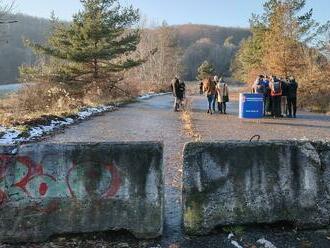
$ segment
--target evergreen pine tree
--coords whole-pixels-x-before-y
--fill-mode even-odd
[[[215,72],[215,70],[212,64],[211,65],[208,61],[204,61],[199,67],[198,69],[197,78],[199,80],[205,80],[203,79],[210,77],[208,76],[212,76]]]
[[[29,75],[33,74],[37,80],[70,83],[80,82],[86,85],[93,82],[108,82],[114,85],[120,77],[118,73],[141,64],[144,61],[130,59],[129,55],[136,50],[140,37],[139,30],[132,28],[139,20],[139,15],[138,11],[132,7],[122,7],[117,0],[81,0],[82,6],[82,10],[73,16],[73,20],[71,24],[62,23],[52,16],[53,32],[46,45],[28,42],[28,45],[33,48],[36,53],[45,55],[50,58],[42,66],[38,66],[37,71],[30,68],[23,68],[22,73]]]

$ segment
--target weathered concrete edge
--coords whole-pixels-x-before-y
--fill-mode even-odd
[[[253,147],[257,146],[272,145],[274,146],[288,144],[288,145],[297,146],[311,145],[316,151],[320,157],[320,170],[325,171],[326,169],[329,170],[329,168],[326,168],[327,163],[323,159],[323,154],[329,154],[330,148],[330,142],[325,140],[274,140],[256,141],[250,142],[252,141],[227,140],[229,141],[222,140],[217,141],[213,141],[203,142],[202,141],[196,142],[189,142],[185,143],[183,150],[183,168],[182,189],[181,187],[182,193],[181,197],[182,203],[182,225],[184,229],[185,229],[184,215],[185,211],[185,196],[184,191],[185,181],[187,177],[185,173],[185,168],[190,165],[186,162],[192,157],[194,157],[202,152],[209,147],[214,146],[224,147],[224,145],[230,145],[240,147],[240,146],[244,147],[249,146]],[[191,234],[189,230],[185,230],[186,235],[207,235],[211,230],[207,231],[202,231],[199,233],[193,232]],[[320,226],[320,228],[330,228],[330,224],[325,226]],[[310,229],[307,226],[306,229]]]
[[[58,145],[63,146],[69,146],[90,145],[116,145],[120,146],[131,145],[144,145],[155,146],[155,148],[161,149],[161,153],[163,151],[164,147],[164,143],[160,141],[112,141],[110,142],[64,142],[66,143],[58,142],[51,142],[41,143],[37,142],[31,143],[17,144],[9,145],[1,144],[0,147],[0,154],[12,155],[16,155],[21,147],[36,146]]]
[[[217,141],[209,141],[205,142],[201,141],[195,142],[188,142],[184,144],[183,153],[183,159],[184,159],[188,156],[192,156],[192,154],[196,154],[197,153],[201,151],[199,150],[204,150],[206,146],[212,146],[217,145],[221,146],[227,144],[227,145],[244,146],[248,145],[250,146],[275,145],[288,144],[288,143],[292,145],[299,145],[310,144],[318,151],[326,146],[330,148],[330,143],[329,141],[321,140],[275,140],[255,141],[251,142],[249,141],[231,140],[225,141],[227,140],[221,140]]]
[[[160,154],[162,154],[160,162],[161,175],[162,181],[160,187],[161,195],[160,193],[161,201],[161,225],[157,233],[147,234],[142,237],[139,233],[135,233],[133,230],[127,229],[127,231],[133,234],[136,238],[141,239],[152,239],[160,237],[163,234],[165,217],[164,218],[165,208],[165,189],[164,156],[164,143],[160,141],[113,141],[109,142],[69,142],[63,143],[59,142],[39,143],[30,143],[10,145],[0,145],[0,154],[6,155],[10,155],[15,156],[19,154],[20,148],[38,146],[52,146],[56,145],[61,146],[79,146],[79,145],[83,146],[88,145],[92,146],[105,145],[128,146],[133,145],[138,146],[138,145],[151,147],[154,149],[159,150]],[[76,234],[78,233],[73,232],[71,233],[60,233],[57,235]],[[117,231],[122,229],[112,229],[111,231]]]
[[[87,145],[97,145],[102,144],[102,145],[106,144],[113,145],[153,145],[157,146],[162,149],[163,149],[164,145],[163,142],[159,141],[113,141],[105,142],[101,141],[103,142],[46,142],[42,143],[38,142],[34,143],[29,143],[17,145],[14,146],[19,147],[37,145],[61,145],[65,146],[70,145],[68,146]],[[8,147],[12,147],[15,145],[0,145],[0,147],[6,146]]]
[[[163,154],[164,148],[164,143],[160,141],[113,141],[109,142],[69,142],[63,143],[59,142],[39,143],[33,143],[23,144],[15,146],[9,146],[9,152],[12,147],[16,148],[16,153],[19,153],[20,147],[39,146],[46,146],[50,145],[69,146],[89,145],[93,146],[104,145],[128,146],[132,145],[139,146],[137,145],[145,146],[149,146],[160,151],[161,154]],[[145,236],[141,237],[140,234],[136,233],[132,230],[127,230],[131,233],[137,238],[142,239],[152,239],[160,237],[163,234],[165,217],[164,218],[165,208],[165,184],[164,161],[164,155],[161,158],[161,172],[162,178],[161,193],[160,198],[161,196],[161,202],[162,206],[161,211],[161,221],[162,225],[161,225],[158,233],[150,234],[147,235],[148,237]],[[114,231],[119,231],[117,230],[111,230]]]

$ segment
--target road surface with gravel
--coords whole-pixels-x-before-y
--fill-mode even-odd
[[[185,143],[192,140],[182,127],[181,113],[176,113],[172,111],[173,98],[169,95],[155,97],[121,107],[119,111],[104,114],[69,128],[45,141],[46,142],[91,142],[114,141],[162,141],[164,145],[164,157],[166,193],[165,214],[165,228],[163,237],[157,240],[147,241],[137,241],[131,235],[124,233],[114,233],[58,237],[51,241],[34,247],[132,247],[240,247],[266,247],[257,244],[257,240],[264,238],[269,241],[276,247],[330,247],[330,232],[323,230],[298,232],[286,225],[246,227],[240,229],[237,235],[229,239],[228,234],[221,229],[208,236],[202,237],[187,237],[182,233],[181,222],[181,189],[182,167],[182,151]],[[220,140],[248,140],[257,133],[263,140],[296,139],[330,140],[330,116],[305,112],[298,113],[297,119],[284,119],[242,120],[238,119],[238,102],[232,102],[228,104],[228,115],[221,115],[217,113],[213,115],[206,115],[206,98],[202,96],[192,96],[188,98],[192,102],[190,114],[194,130],[201,136],[201,140],[209,141]]]

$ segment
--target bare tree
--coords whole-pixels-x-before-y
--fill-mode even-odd
[[[324,43],[324,52],[329,60],[330,60],[330,31],[329,29],[326,35],[326,41]]]
[[[147,29],[147,28],[142,29],[141,39],[136,56],[143,58],[148,57],[147,61],[139,67],[129,72],[129,77],[133,80],[141,83],[142,89],[154,91],[168,90],[171,81],[176,75],[180,75],[183,69],[182,64],[182,56],[183,54],[178,44],[178,39],[176,29],[169,26],[164,22],[160,27]]]
[[[13,9],[15,1],[12,1],[0,0],[0,24],[8,24],[6,23],[11,22],[8,18],[8,14],[10,14]]]
[[[14,0],[10,1],[4,0],[0,0],[0,42],[6,40],[4,36],[6,35],[4,30],[3,27],[5,25],[9,25],[9,24],[17,22],[16,20],[11,20],[9,16],[9,15],[11,12],[13,10],[15,1]]]

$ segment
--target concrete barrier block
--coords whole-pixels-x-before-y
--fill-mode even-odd
[[[0,157],[0,242],[24,242],[43,241],[56,234],[96,232],[125,229],[131,231],[137,238],[154,238],[162,234],[163,222],[163,206],[164,196],[163,165],[162,161],[163,151],[162,144],[149,142],[145,143],[140,143],[52,144],[33,144],[19,147],[17,154],[3,153]],[[7,151],[5,147],[0,151]]]
[[[232,225],[267,224],[285,221],[293,224],[300,228],[322,227],[330,224],[330,147],[328,143],[294,142],[286,142],[258,142],[254,143],[242,142],[196,143],[190,143],[186,145],[184,153],[183,190],[183,214],[185,231],[192,235],[201,235],[206,234],[216,227]]]

